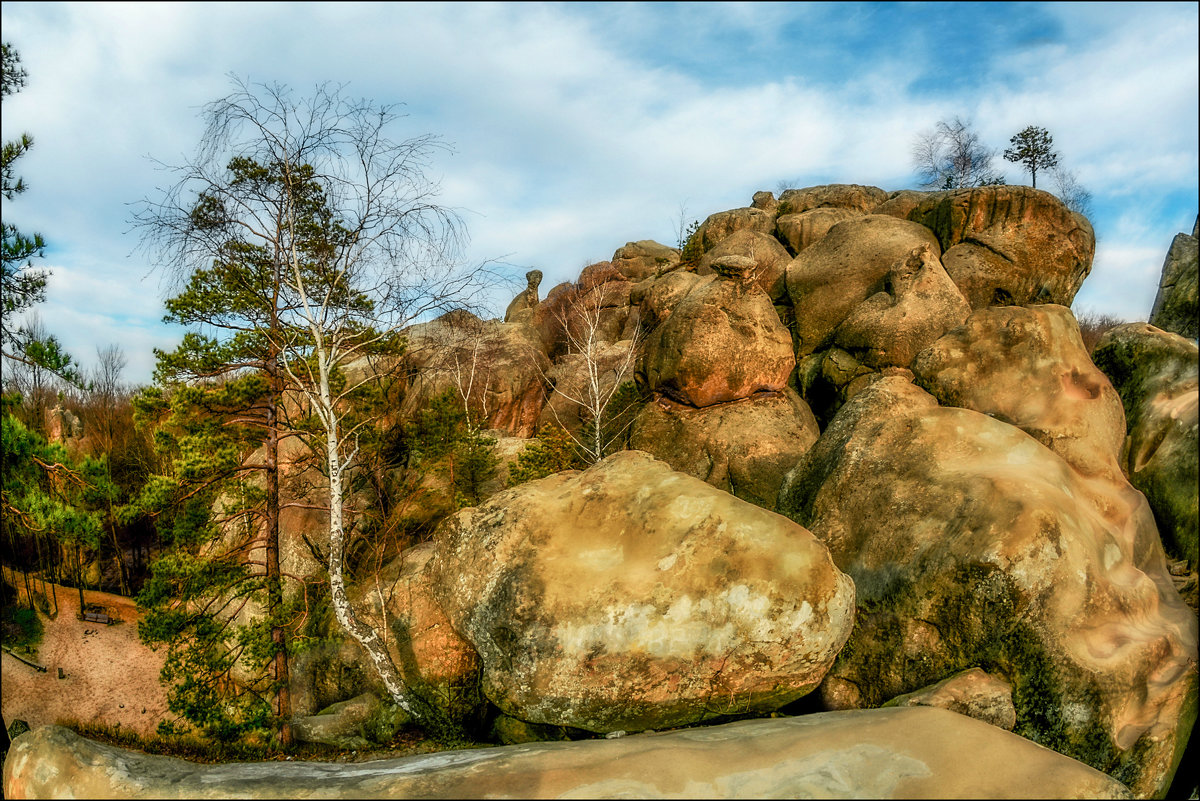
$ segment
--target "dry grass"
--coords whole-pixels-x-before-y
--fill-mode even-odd
[[[1090,355],[1094,351],[1096,345],[1105,332],[1117,326],[1125,324],[1127,321],[1111,315],[1083,309],[1076,313],[1076,317],[1085,348]]]

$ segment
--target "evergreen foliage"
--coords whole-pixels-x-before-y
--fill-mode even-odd
[[[516,463],[509,468],[509,486],[515,486],[533,480],[540,479],[565,470],[581,469],[586,466],[586,462],[570,434],[560,427],[547,424],[541,427],[536,436],[517,457]]]
[[[1004,158],[1008,161],[1021,164],[1030,174],[1033,188],[1036,188],[1036,177],[1039,170],[1044,171],[1052,169],[1058,165],[1058,154],[1053,151],[1053,137],[1046,129],[1030,125],[1010,138],[1010,147],[1004,151]]]

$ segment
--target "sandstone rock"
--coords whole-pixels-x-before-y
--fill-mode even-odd
[[[758,391],[782,391],[795,364],[790,333],[783,326],[768,296],[754,282],[718,276],[714,281],[694,283],[676,304],[668,317],[648,334],[638,369],[644,385],[681,403],[700,407],[749,397]]]
[[[1200,241],[1197,237],[1200,226],[1200,216],[1191,235],[1180,233],[1174,239],[1166,257],[1161,273],[1160,284],[1149,319],[1150,324],[1193,340],[1197,339],[1200,326],[1200,252]]]
[[[362,620],[384,635],[389,655],[409,687],[453,721],[470,731],[481,721],[484,704],[479,688],[481,664],[478,656],[470,644],[457,634],[436,600],[432,573],[433,543],[421,543],[405,550],[368,580],[353,585],[349,592],[351,604]],[[386,691],[376,678],[376,693],[386,698]],[[359,662],[367,662],[367,655],[360,651]]]
[[[780,215],[797,214],[814,208],[827,207],[850,209],[864,214],[871,213],[872,209],[887,199],[888,193],[878,187],[853,184],[831,184],[798,189],[789,189],[781,193],[778,210]]]
[[[822,699],[833,708],[871,707],[972,666],[1012,683],[1018,733],[1120,778],[1139,798],[1161,795],[1169,785],[1196,715],[1196,619],[1174,591],[1147,508],[1129,508],[1127,496],[1103,493],[1112,484],[1086,479],[1044,446],[1015,427],[970,410],[938,407],[934,398],[899,377],[883,377],[850,399],[781,488],[780,509],[809,527],[828,545],[838,565],[855,579],[859,611],[853,635],[823,683]]]
[[[380,698],[372,693],[367,693],[333,705],[316,715],[296,718],[292,721],[292,734],[298,741],[324,744],[347,749],[368,747],[371,743],[363,734],[363,726],[371,716],[377,713],[381,706]]]
[[[1121,454],[1122,466],[1131,483],[1147,496],[1167,548],[1175,556],[1186,559],[1194,571],[1198,560],[1200,469],[1198,462],[1200,415],[1200,354],[1195,343],[1142,322],[1112,328],[1099,341],[1093,355],[1096,364],[1111,380],[1122,399],[1128,423],[1128,435]]]
[[[1025,307],[995,307],[976,310],[961,328],[949,332],[919,355],[912,365],[918,384],[930,392],[943,405],[973,409],[1020,428],[1048,447],[1085,476],[1099,476],[1124,483],[1118,462],[1125,431],[1125,418],[1120,397],[1102,372],[1095,367],[1084,346],[1075,319],[1067,308],[1055,304]]]
[[[797,357],[802,358],[830,342],[836,329],[858,305],[881,289],[891,268],[915,248],[927,244],[935,257],[942,252],[931,230],[915,223],[881,215],[869,215],[835,224],[819,242],[801,252],[788,266],[786,278],[788,291],[796,311]]]
[[[43,727],[16,740],[4,770],[5,797],[251,798],[284,797],[337,798],[402,797],[413,798],[842,798],[1129,798],[1129,792],[1118,782],[1086,766],[995,727],[940,709],[918,707],[816,714],[792,718],[750,721],[665,733],[567,743],[543,743],[457,751],[349,764],[302,762],[204,765],[130,751],[90,741],[60,727]]]
[[[699,227],[695,234],[699,239],[703,251],[706,252],[715,246],[728,236],[739,230],[749,230],[768,235],[773,231],[775,218],[774,213],[755,208],[739,208],[710,215]]]
[[[519,293],[510,303],[505,313],[504,322],[508,323],[521,322],[530,322],[539,301],[538,294],[538,289],[543,276],[541,270],[533,270],[526,273],[527,285],[526,289]]]
[[[716,279],[715,273],[707,276],[699,276],[693,272],[677,271],[668,274],[648,285],[642,290],[639,305],[641,319],[647,330],[651,330],[663,323],[686,296],[700,285],[710,283]],[[631,291],[631,303],[634,299],[634,295]]]
[[[433,398],[448,390],[469,393],[472,410],[482,418],[483,427],[504,430],[515,436],[531,437],[546,397],[543,379],[549,364],[536,328],[528,324],[485,321],[465,312],[447,314],[432,322],[414,326],[407,331],[409,346],[407,353],[409,369],[415,373],[401,406],[401,414],[409,418]]]
[[[754,261],[753,279],[774,302],[786,297],[785,271],[791,257],[775,237],[749,230],[741,230],[733,233],[711,249],[701,259],[696,270],[697,275],[707,275],[713,273],[713,265],[716,260],[731,256],[748,257]]]
[[[819,435],[816,421],[808,407],[790,388],[778,393],[759,393],[748,399],[697,409],[675,403],[665,398],[646,404],[633,426],[630,446],[650,453],[676,470],[688,474],[764,508],[773,509],[783,476],[813,444]]]
[[[531,723],[508,715],[500,714],[493,723],[492,736],[494,740],[504,745],[513,745],[538,742],[570,740],[563,727]]]
[[[934,196],[943,193],[939,191],[899,190],[888,193],[888,199],[872,209],[870,213],[892,216],[902,219],[908,219],[911,212],[920,205]]]
[[[806,694],[819,682],[852,626],[853,586],[833,566],[824,548],[799,526],[679,472],[639,451],[622,451],[581,472],[561,473],[514,488],[453,516],[437,533],[437,597],[454,626],[482,657],[484,694],[503,712],[529,722],[569,726],[596,732],[636,731],[696,723],[718,715],[772,711]]]
[[[678,266],[680,261],[680,251],[652,240],[642,240],[635,242],[629,242],[615,252],[610,263],[628,280],[635,283],[667,272]]]
[[[908,219],[924,224],[935,232],[943,250],[942,261],[946,270],[974,309],[995,305],[1026,305],[1032,303],[1052,303],[1068,306],[1091,268],[1095,241],[1090,223],[1049,193],[1027,187],[1001,185],[941,192],[925,200],[911,212]]]
[[[891,267],[884,281],[883,290],[874,294],[857,306],[835,332],[834,343],[854,355],[860,363],[873,368],[907,366],[920,351],[947,331],[963,323],[970,313],[970,308],[933,253],[927,246],[919,246]]]
[[[778,206],[778,202],[771,191],[761,191],[754,193],[751,206],[769,213],[774,213]]]
[[[1010,731],[1016,725],[1016,713],[1012,699],[1012,689],[1009,683],[989,675],[979,668],[971,668],[926,688],[894,698],[886,703],[883,707],[894,707],[931,706],[959,713]]]
[[[819,207],[798,213],[784,214],[776,219],[776,238],[786,246],[787,251],[794,255],[799,253],[825,236],[833,225],[846,220],[865,216],[866,212],[855,209],[832,207]]]

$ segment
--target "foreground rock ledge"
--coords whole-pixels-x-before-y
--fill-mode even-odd
[[[1128,798],[1126,787],[1100,772],[1001,729],[943,709],[916,707],[823,713],[799,717],[751,721],[609,740],[530,744],[451,752],[354,764],[296,762],[202,765],[100,745],[59,727],[44,727],[15,739],[4,768],[5,798],[103,797],[112,798],[614,798]]]

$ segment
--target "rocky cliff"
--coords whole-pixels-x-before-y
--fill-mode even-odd
[[[477,398],[481,424],[521,438],[552,422],[593,447],[594,464],[500,491],[446,519],[433,538],[384,573],[393,588],[386,605],[361,592],[358,602],[378,624],[406,634],[392,646],[407,675],[459,721],[485,721],[501,742],[710,726],[656,738],[549,744],[517,752],[471,752],[380,773],[390,792],[481,793],[489,786],[466,765],[518,765],[529,794],[772,795],[786,787],[884,797],[925,792],[914,776],[966,795],[993,794],[989,770],[1013,779],[1016,794],[1162,796],[1176,773],[1197,714],[1197,352],[1195,342],[1144,323],[1115,329],[1090,356],[1069,306],[1090,271],[1095,242],[1090,224],[1046,192],[1008,185],[931,193],[834,184],[755,196],[750,206],[708,216],[682,250],[633,241],[540,299],[536,270],[501,322],[453,314],[412,330],[407,413],[448,387]],[[58,749],[84,749],[61,735],[31,734],[18,741],[5,789],[33,792],[37,762]],[[730,761],[756,725],[791,742],[771,766]],[[819,723],[829,769],[811,787],[779,766],[816,765],[796,732]],[[600,442],[606,399],[631,382],[639,399],[629,425]],[[1186,283],[1186,241],[1171,256],[1170,296]],[[772,715],[797,716],[725,728],[727,720]],[[964,763],[982,784],[954,785]],[[1154,312],[1162,322],[1179,303],[1161,299]],[[589,759],[619,757],[625,766],[600,769]],[[886,787],[860,784],[864,775],[892,777]],[[572,782],[544,778],[569,764]],[[194,770],[177,788],[209,782]],[[70,768],[110,789],[92,768]],[[905,733],[872,739],[884,723]],[[912,706],[955,710],[929,717]],[[346,773],[350,793],[368,786]],[[129,792],[146,790],[124,773]]]

